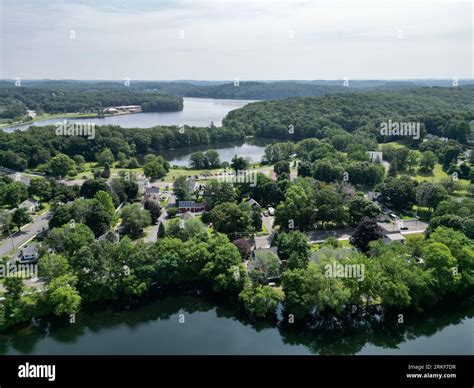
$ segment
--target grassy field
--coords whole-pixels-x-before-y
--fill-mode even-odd
[[[398,141],[393,141],[391,142],[379,144],[379,149],[380,151],[381,147],[387,145],[395,147],[393,148],[398,148],[407,147],[402,142]]]
[[[51,114],[45,113],[45,114],[37,116],[33,118],[32,122],[42,121],[51,119],[60,118],[66,118],[64,119],[71,118],[96,118],[98,117],[96,113],[67,113]]]
[[[164,176],[164,181],[171,182],[176,178],[180,176],[192,176],[210,174],[215,176],[217,174],[222,173],[227,170],[223,168],[211,169],[200,169],[198,170],[182,168],[173,168],[173,166],[165,177]],[[254,163],[249,165],[249,170],[262,167],[259,163]],[[227,171],[229,174],[232,170],[228,168]],[[209,176],[210,179],[213,176]]]
[[[415,233],[411,234],[405,234],[404,236],[406,240],[417,239],[415,238],[423,237],[424,239],[424,234],[422,233]]]
[[[223,168],[213,169],[205,170],[207,169],[199,170],[190,170],[182,168],[171,168],[167,175],[164,177],[164,181],[172,182],[174,179],[180,176],[192,176],[199,175],[210,174],[214,175],[225,171],[224,170]]]
[[[444,171],[443,170],[441,164],[437,163],[432,173],[428,174],[419,174],[421,173],[412,174],[411,177],[419,182],[425,181],[429,181],[438,182],[444,178],[448,178],[450,176]]]

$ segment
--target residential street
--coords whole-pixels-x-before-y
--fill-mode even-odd
[[[16,251],[19,246],[25,243],[34,237],[40,232],[48,229],[48,222],[52,215],[52,213],[48,211],[42,215],[36,217],[33,222],[24,227],[21,231],[16,233],[12,234],[13,240],[13,244]],[[11,240],[9,237],[0,243],[0,258],[6,255],[13,249]]]

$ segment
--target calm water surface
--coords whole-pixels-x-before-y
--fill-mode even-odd
[[[146,113],[139,113],[135,114],[111,116],[100,119],[67,119],[71,122],[83,122],[94,123],[97,125],[117,125],[127,128],[149,128],[158,125],[170,126],[173,125],[208,126],[212,121],[217,126],[221,126],[222,120],[229,111],[240,108],[253,101],[245,100],[212,99],[198,98],[191,98],[185,97],[183,103],[183,110],[178,112]],[[17,129],[24,130],[33,125],[37,126],[54,125],[61,121],[61,119],[55,118],[56,119],[47,120],[4,128],[4,132],[10,132]]]
[[[96,312],[79,312],[75,325],[64,322],[46,322],[18,330],[14,333],[0,336],[0,354],[158,354],[162,355],[201,354],[348,354],[378,355],[383,354],[473,354],[474,300],[466,301],[462,306],[450,304],[423,314],[405,316],[405,324],[382,324],[373,319],[370,324],[335,325],[326,323],[314,329],[289,329],[273,322],[253,322],[238,314],[235,307],[225,303],[213,301],[201,295],[178,295],[156,300],[131,309],[102,309]],[[180,314],[184,315],[184,323],[180,323]]]
[[[265,146],[279,140],[264,138],[248,138],[244,140],[229,142],[225,142],[187,147],[182,147],[170,150],[160,150],[159,154],[169,161],[171,165],[182,166],[188,166],[190,157],[193,152],[201,151],[205,151],[212,148],[218,151],[221,162],[231,162],[232,158],[236,155],[243,157],[249,158],[251,162],[260,162],[264,154]]]

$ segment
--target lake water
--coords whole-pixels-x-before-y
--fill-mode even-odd
[[[148,128],[158,125],[168,126],[172,125],[207,126],[212,122],[217,126],[221,126],[222,120],[229,111],[240,108],[253,101],[241,100],[190,98],[185,97],[183,103],[183,110],[179,112],[149,113],[142,113],[126,115],[111,116],[100,119],[67,119],[71,122],[84,122],[93,123],[97,125],[117,125],[127,128]],[[159,151],[171,165],[181,166],[188,166],[190,154],[197,151],[205,151],[211,148],[218,150],[222,162],[229,162],[236,155],[247,157],[253,162],[260,162],[264,153],[265,145],[271,143],[273,139],[248,139],[244,141],[230,142],[181,148],[172,150]],[[4,128],[4,132],[11,132],[15,130],[25,130],[31,126],[39,126],[54,125],[63,120],[57,118],[27,124]]]
[[[178,112],[146,113],[141,113],[126,115],[109,116],[101,119],[67,119],[71,122],[83,122],[94,123],[99,126],[102,125],[117,125],[127,128],[148,128],[159,125],[169,126],[173,125],[208,126],[212,121],[217,126],[221,126],[222,120],[229,111],[240,108],[253,101],[245,100],[212,99],[198,98],[191,98],[185,97],[183,100],[183,110]],[[47,120],[4,128],[4,132],[11,132],[17,129],[24,130],[33,125],[37,126],[54,125],[61,121],[61,119],[55,118],[56,119]]]
[[[232,158],[236,155],[243,157],[249,158],[251,162],[260,162],[264,154],[265,146],[277,140],[265,138],[249,138],[239,141],[218,143],[187,147],[182,147],[171,150],[160,150],[159,154],[163,156],[172,165],[188,167],[190,155],[194,152],[201,151],[206,151],[209,149],[216,149],[219,153],[221,162],[231,162]]]
[[[373,318],[370,329],[361,325],[328,328],[323,325],[315,329],[285,328],[272,322],[253,322],[236,313],[236,308],[225,302],[217,302],[201,295],[176,295],[153,301],[132,309],[102,309],[96,312],[79,312],[75,325],[64,322],[44,322],[36,326],[20,329],[14,334],[0,335],[0,354],[96,355],[129,354],[184,355],[209,354],[242,355],[267,354],[290,355],[318,354],[405,355],[445,355],[456,354],[473,355],[474,300],[470,299],[462,305],[451,303],[423,314],[405,315],[405,324],[380,325]],[[397,316],[393,316],[392,322],[397,322]]]

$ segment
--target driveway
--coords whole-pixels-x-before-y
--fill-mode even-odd
[[[162,222],[164,226],[165,220],[166,220],[168,215],[167,212],[167,208],[175,206],[176,198],[174,194],[168,194],[169,198],[167,207],[163,207],[159,218],[157,224],[148,229],[146,235],[144,239],[144,242],[155,242],[157,241],[157,237],[158,229],[160,222]]]

